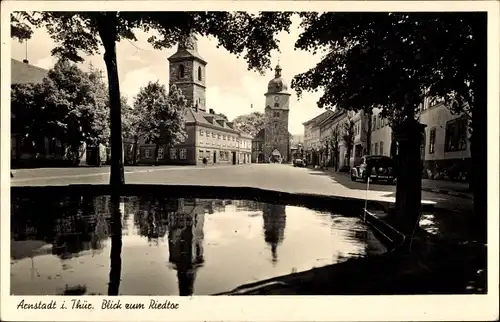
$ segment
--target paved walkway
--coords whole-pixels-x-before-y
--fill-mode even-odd
[[[422,179],[422,191],[424,191],[455,196],[464,198],[473,199],[473,195],[469,187],[469,183],[465,182],[458,182],[454,181],[442,180]],[[349,176],[349,173],[341,172],[336,172],[332,169],[322,170],[330,173],[334,176]]]

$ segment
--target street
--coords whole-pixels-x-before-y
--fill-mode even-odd
[[[245,164],[241,165],[190,166],[130,167],[125,168],[125,179],[128,184],[206,185],[215,186],[244,186],[293,193],[301,193],[338,196],[381,201],[394,202],[396,185],[372,184],[367,192],[367,184],[360,182],[352,182],[349,177],[344,174],[304,168],[295,168],[291,165],[281,164]],[[31,169],[13,170],[15,177],[11,179],[11,186],[35,186],[81,184],[107,184],[109,180],[109,167],[94,168],[88,167],[64,168]],[[432,192],[422,191],[422,203],[434,203],[438,207],[456,211],[473,211],[473,201],[462,197],[446,195]]]

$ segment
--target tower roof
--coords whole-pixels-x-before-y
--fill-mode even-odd
[[[198,51],[197,40],[196,36],[193,35],[189,35],[179,42],[177,50],[173,55],[168,58],[169,61],[176,61],[190,59],[195,59],[199,61],[206,66],[207,63],[201,56]]]
[[[287,93],[288,87],[285,81],[284,80],[281,76],[281,72],[282,70],[279,64],[275,67],[275,76],[268,84],[268,89],[267,94],[280,93]]]

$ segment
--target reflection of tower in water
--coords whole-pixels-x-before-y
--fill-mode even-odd
[[[169,261],[173,264],[177,271],[180,296],[188,296],[193,294],[194,283],[197,268],[203,265],[204,260],[203,253],[203,240],[204,236],[203,232],[205,208],[209,208],[211,203],[196,199],[180,199],[178,204],[177,211],[169,212],[168,216],[169,222]]]
[[[286,211],[284,205],[263,204],[262,208],[263,212],[264,227],[264,237],[266,242],[271,246],[272,258],[272,262],[275,263],[278,261],[277,248],[279,244],[283,242],[284,236],[284,232],[286,224]]]

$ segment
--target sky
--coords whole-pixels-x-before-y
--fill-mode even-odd
[[[247,114],[255,111],[264,112],[265,102],[264,94],[267,89],[267,84],[274,76],[274,71],[268,70],[263,77],[258,72],[248,71],[246,61],[231,54],[223,48],[216,48],[217,41],[214,39],[198,37],[198,50],[200,54],[208,63],[206,68],[207,82],[207,109],[212,108],[217,113],[223,113],[231,120],[240,115]],[[169,66],[167,58],[176,51],[176,47],[164,50],[155,50],[147,42],[148,34],[138,30],[136,34],[138,42],[131,42],[126,40],[117,44],[117,58],[121,93],[127,96],[130,105],[141,88],[149,82],[158,80],[169,87]],[[278,35],[280,52],[272,52],[272,64],[273,68],[278,62],[282,68],[282,76],[288,85],[291,95],[289,130],[294,135],[303,135],[303,128],[302,123],[314,117],[324,111],[317,107],[317,102],[322,92],[304,93],[299,101],[295,92],[290,86],[293,76],[306,71],[315,65],[322,57],[303,51],[294,49],[294,44],[300,33],[299,18],[294,15],[290,33],[283,32]],[[31,64],[43,68],[50,69],[57,60],[51,54],[54,43],[44,29],[37,29],[27,44],[27,58]],[[79,66],[84,70],[88,70],[90,62],[95,68],[104,70],[102,75],[106,75],[104,62],[102,55],[84,56],[85,62]],[[26,45],[12,40],[12,58],[22,61],[26,56]]]

